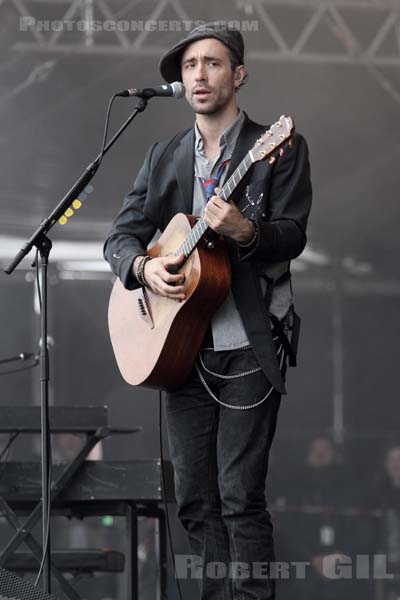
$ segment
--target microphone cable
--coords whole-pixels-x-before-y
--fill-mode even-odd
[[[95,162],[96,164],[96,168],[98,168],[103,158],[107,142],[108,131],[111,112],[112,106],[116,98],[120,97],[120,93],[115,93],[111,98],[108,105],[104,128],[103,135],[101,150],[98,158]],[[140,99],[136,107],[139,112],[143,110],[147,104],[147,100],[143,99]]]
[[[107,139],[109,124],[111,111],[114,100],[118,97],[118,94],[114,94],[109,101],[104,128],[103,135],[102,145],[99,158],[97,162],[97,166],[100,166],[100,164],[104,155]]]

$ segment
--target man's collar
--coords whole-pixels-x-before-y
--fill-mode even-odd
[[[219,140],[219,147],[227,146],[228,150],[232,152],[237,140],[238,135],[241,127],[245,118],[244,112],[240,108],[238,114],[234,120],[224,131],[221,136]],[[204,142],[200,132],[196,121],[194,126],[195,136],[195,149],[201,151],[203,150],[204,146]]]

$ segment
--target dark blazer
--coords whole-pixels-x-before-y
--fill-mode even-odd
[[[306,243],[306,226],[311,204],[311,187],[307,145],[303,137],[296,133],[294,137],[294,148],[289,150],[272,165],[265,161],[255,163],[231,197],[245,216],[255,218],[259,227],[258,239],[250,249],[241,249],[232,239],[227,239],[232,267],[232,292],[253,350],[259,363],[272,385],[281,393],[285,393],[284,382],[280,372],[270,328],[270,321],[259,278],[260,270],[269,272],[267,293],[275,283],[274,273],[289,269],[289,261],[302,253]],[[132,263],[136,256],[144,254],[148,245],[157,229],[163,231],[173,216],[180,211],[190,215],[192,211],[194,174],[194,127],[167,140],[154,144],[149,150],[131,191],[126,197],[122,207],[114,222],[104,247],[104,255],[112,269],[127,289],[134,289],[140,286],[132,273]],[[246,115],[229,167],[226,180],[258,139],[269,127],[252,122]]]

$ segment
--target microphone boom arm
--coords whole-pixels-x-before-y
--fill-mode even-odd
[[[97,171],[100,163],[100,160],[114,144],[138,113],[144,111],[147,105],[147,98],[141,98],[135,107],[133,112],[125,122],[106,145],[103,153],[98,155],[93,162],[89,164],[85,170],[60,202],[54,209],[41,223],[38,228],[19,251],[11,262],[5,269],[5,274],[11,274],[24,258],[31,250],[35,245],[40,250],[43,243],[43,239],[65,212],[93,178]]]

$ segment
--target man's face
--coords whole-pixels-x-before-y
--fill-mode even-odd
[[[230,103],[234,102],[235,88],[239,86],[240,79],[235,78],[235,73],[240,72],[240,66],[234,71],[232,70],[228,48],[221,42],[213,38],[208,38],[190,44],[184,51],[181,64],[182,72],[182,79],[186,89],[186,97],[194,112],[200,114],[213,114],[223,111]]]

